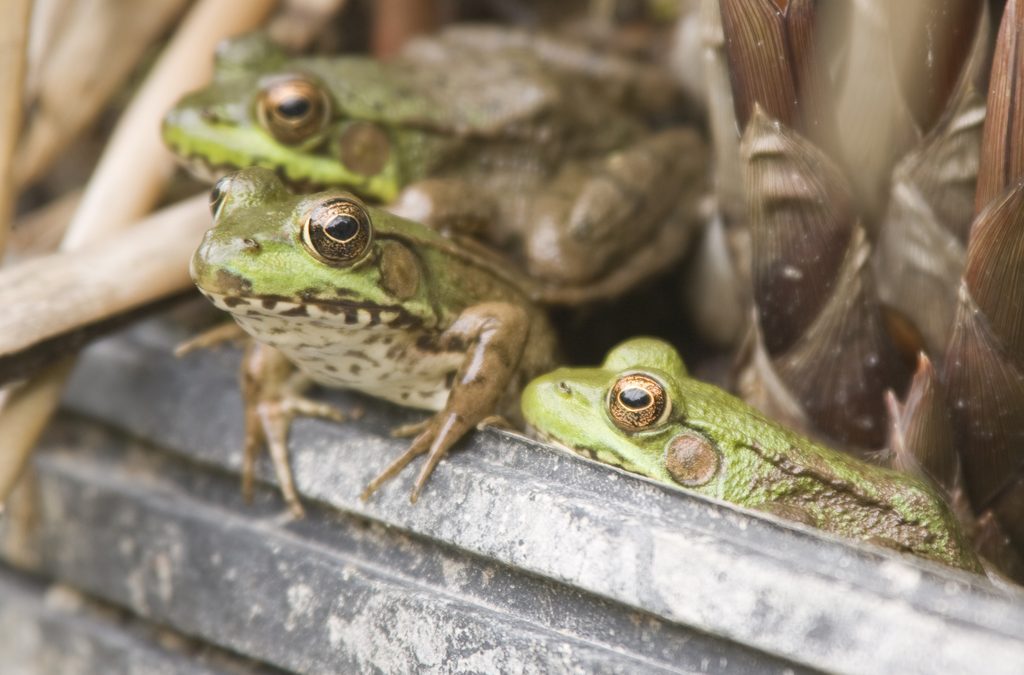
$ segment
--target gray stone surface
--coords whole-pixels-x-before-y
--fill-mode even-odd
[[[352,396],[330,395],[342,405],[366,405],[367,417],[347,426],[302,419],[292,431],[292,460],[300,493],[314,514],[304,522],[289,522],[271,489],[249,508],[237,502],[242,420],[235,375],[236,351],[201,352],[177,362],[167,350],[176,338],[155,323],[92,347],[76,372],[67,400],[69,409],[166,449],[166,457],[145,449],[128,450],[108,433],[90,456],[72,448],[88,424],[77,423],[38,460],[42,492],[54,508],[35,544],[49,572],[180,629],[287,668],[327,670],[350,665],[400,673],[417,661],[441,672],[473,672],[501,666],[510,669],[640,671],[657,670],[755,672],[785,669],[787,662],[842,672],[1019,672],[1024,659],[1024,600],[995,589],[984,580],[894,553],[850,543],[643,480],[496,430],[478,433],[442,463],[417,506],[407,503],[414,470],[400,476],[366,504],[356,497],[364,484],[404,448],[384,430],[416,416]],[[98,533],[114,513],[108,528],[127,538],[126,553]],[[259,476],[269,486],[273,475],[264,461]],[[148,563],[140,551],[165,551]]]
[[[97,673],[113,675],[226,675],[258,672],[271,675],[272,671],[202,645],[196,645],[172,633],[124,616],[122,612],[100,605],[65,587],[46,586],[37,580],[0,566],[0,671],[6,675],[83,675]]]
[[[195,466],[67,419],[48,438],[46,449],[36,460],[34,526],[27,545],[40,562],[37,569],[176,629],[295,672],[421,672],[575,672],[612,673],[721,671],[742,672],[785,672],[787,664],[556,583],[373,522],[315,507],[301,523],[282,518],[274,494],[266,491],[252,508],[240,503],[234,476],[198,473]]]

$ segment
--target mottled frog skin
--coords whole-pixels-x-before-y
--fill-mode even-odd
[[[727,392],[689,377],[681,358],[671,345],[652,338],[635,338],[613,349],[600,368],[563,368],[537,378],[523,391],[522,406],[526,421],[540,436],[591,458],[672,485],[807,524],[846,537],[860,539],[979,573],[980,565],[943,499],[925,484],[912,477],[866,463],[823,446],[778,425]]]
[[[292,195],[270,170],[250,168],[222,179],[213,192],[215,223],[192,258],[191,273],[197,287],[217,306],[229,312],[247,333],[280,353],[316,382],[326,386],[354,389],[406,406],[437,412],[419,430],[411,448],[368,488],[372,490],[419,454],[430,454],[413,496],[417,495],[430,472],[451,445],[489,415],[514,409],[518,393],[525,381],[551,365],[555,342],[544,314],[527,299],[526,283],[505,272],[503,262],[481,250],[465,247],[427,227],[367,206],[348,192],[331,191],[305,196]],[[304,402],[293,405],[277,386],[253,377],[249,389],[279,404],[250,417],[246,456],[251,462],[252,444],[267,439],[281,475],[288,464],[280,460],[287,424],[280,422],[282,399],[285,417],[318,409]],[[267,373],[282,371],[274,357],[263,353],[256,358]],[[295,509],[297,497],[286,494]],[[290,485],[290,473],[280,481]],[[249,400],[250,410],[261,402]]]
[[[193,171],[211,178],[241,167],[262,166],[273,170],[294,189],[342,187],[374,202],[393,202],[392,211],[442,230],[473,231],[503,247],[538,280],[542,299],[553,302],[577,302],[619,293],[679,260],[697,224],[695,205],[705,188],[706,154],[698,134],[687,128],[656,124],[672,117],[678,103],[670,77],[652,67],[520,32],[476,27],[449,29],[438,37],[414,41],[398,59],[383,63],[364,56],[289,58],[260,36],[246,36],[225,44],[219,53],[214,84],[185,98],[165,117],[164,140]]]

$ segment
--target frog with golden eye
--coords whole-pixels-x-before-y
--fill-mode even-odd
[[[393,212],[443,231],[471,232],[506,251],[513,262],[538,281],[535,293],[546,302],[571,304],[614,296],[667,268],[680,258],[699,225],[695,207],[705,188],[706,153],[698,132],[671,122],[680,102],[670,76],[653,67],[538,35],[478,26],[450,28],[438,36],[413,41],[395,60],[383,62],[362,55],[290,58],[260,35],[243,36],[223,45],[218,54],[213,85],[185,97],[164,119],[163,136],[169,147],[196,173],[212,180],[229,171],[255,165],[273,170],[291,188],[306,191],[336,186],[372,202],[389,203]]]
[[[553,365],[555,341],[545,313],[529,300],[529,281],[519,278],[486,249],[465,247],[430,228],[366,205],[353,194],[338,190],[294,196],[271,171],[254,167],[222,178],[213,191],[214,224],[191,259],[191,275],[200,291],[256,340],[247,357],[242,382],[247,415],[242,488],[251,492],[254,460],[266,443],[282,490],[293,514],[303,513],[288,460],[287,432],[294,415],[310,415],[342,419],[337,409],[301,396],[291,375],[295,366],[304,376],[324,386],[355,390],[408,407],[432,411],[427,420],[401,430],[414,437],[408,449],[367,486],[365,498],[420,455],[427,455],[410,497],[415,501],[438,463],[458,440],[491,415],[517,418],[519,392],[527,380]]]
[[[819,444],[781,426],[723,390],[690,377],[677,351],[668,343],[654,338],[633,338],[611,350],[600,368],[561,368],[533,380],[523,392],[521,404],[526,422],[539,437],[582,455],[667,484],[813,526],[844,537],[858,539],[979,573],[981,566],[943,498],[917,478],[866,463]]]

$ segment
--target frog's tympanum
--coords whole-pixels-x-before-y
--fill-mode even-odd
[[[944,500],[918,479],[862,462],[820,445],[782,427],[718,387],[690,378],[678,353],[669,344],[652,338],[634,338],[612,350],[600,368],[562,368],[532,381],[522,395],[522,409],[527,422],[541,436],[591,458],[667,483],[814,526],[843,536],[865,540],[969,570],[980,571],[979,564]]]
[[[248,355],[248,365],[262,377],[242,377],[248,412],[243,485],[251,485],[252,459],[264,441],[268,444],[283,490],[293,510],[300,511],[287,461],[286,438],[289,420],[297,413],[338,417],[333,409],[299,397],[284,385],[290,371],[285,358],[313,380],[328,386],[355,389],[402,405],[438,412],[415,429],[417,434],[408,450],[367,487],[366,495],[420,454],[429,455],[412,494],[414,500],[437,463],[455,442],[488,416],[516,409],[517,395],[525,381],[552,365],[553,337],[544,315],[528,301],[525,287],[496,259],[422,225],[367,206],[350,194],[338,190],[297,197],[268,169],[251,168],[219,180],[211,196],[215,222],[192,259],[191,274],[198,287],[215,305],[231,313],[241,327],[265,346]]]
[[[476,27],[447,29],[440,37],[413,41],[397,59],[384,63],[365,56],[289,58],[260,36],[246,36],[225,44],[219,53],[214,84],[185,98],[167,115],[162,132],[167,143],[194,171],[211,179],[229,170],[253,166],[272,168],[292,189],[345,188],[370,201],[392,203],[393,212],[444,231],[480,230],[480,236],[504,248],[538,280],[538,296],[550,302],[574,302],[615,294],[670,265],[681,256],[695,227],[695,204],[703,189],[706,160],[700,136],[686,127],[663,127],[678,107],[670,77],[651,66],[519,32]]]

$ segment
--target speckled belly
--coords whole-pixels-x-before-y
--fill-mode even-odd
[[[242,328],[256,339],[278,349],[314,380],[326,386],[353,389],[405,406],[430,410],[443,409],[458,369],[464,359],[463,353],[439,351],[431,347],[433,332],[412,326],[398,311],[383,309],[349,308],[343,312],[325,310],[315,305],[282,302],[264,303],[260,301],[203,293],[219,308],[231,313]]]

